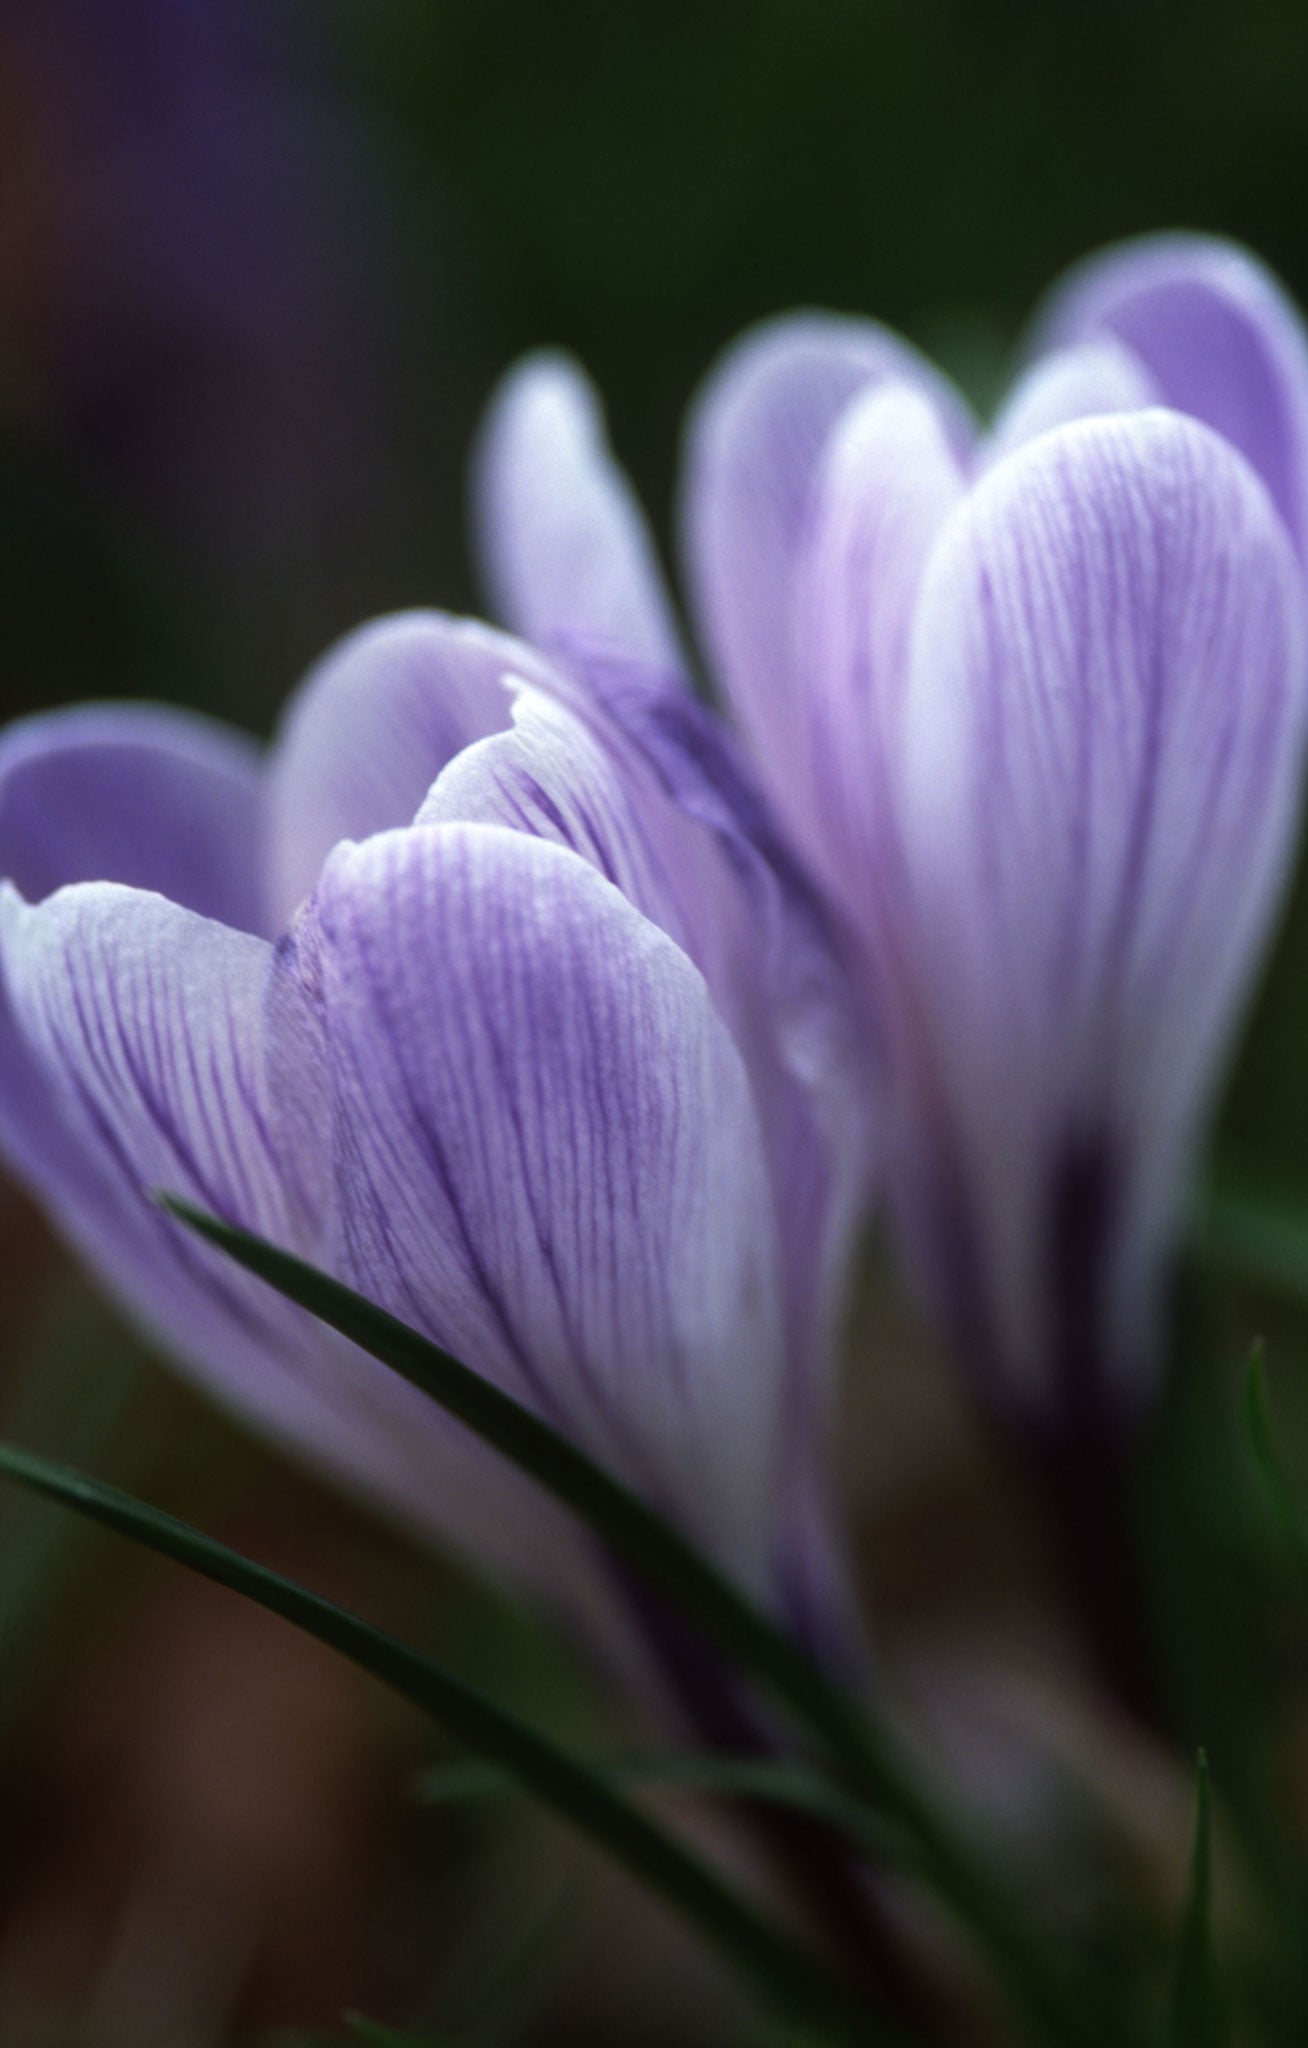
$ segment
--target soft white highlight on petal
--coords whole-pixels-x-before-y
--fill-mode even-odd
[[[893,811],[908,644],[923,569],[941,528],[962,497],[966,482],[939,411],[926,394],[908,385],[876,386],[844,412],[819,467],[798,573],[792,625],[795,667],[802,695],[805,746],[788,760],[770,762],[773,795],[801,847],[854,923],[874,931],[884,920],[885,870],[893,855]]]
[[[35,1185],[107,1284],[173,1348],[232,1375],[233,1388],[257,1394],[263,1346],[278,1343],[279,1304],[198,1246],[149,1206],[150,1190],[166,1188],[266,1234],[280,1236],[284,1222],[279,1181],[269,1139],[263,1073],[262,1004],[269,945],[197,916],[155,895],[110,884],[82,884],[29,907],[8,887],[0,901],[0,956],[13,1024],[44,1079],[51,1141],[25,1161]]]
[[[479,623],[434,612],[409,612],[371,622],[345,638],[314,667],[290,701],[278,731],[269,771],[265,821],[267,884],[274,929],[284,926],[314,886],[333,845],[410,822],[440,771],[462,748],[510,723],[513,676],[539,678],[549,673],[540,656],[520,642]]]
[[[795,673],[792,610],[797,562],[807,537],[818,470],[830,434],[847,405],[869,386],[895,381],[923,390],[943,409],[951,439],[961,450],[970,439],[962,404],[945,379],[908,344],[875,323],[810,313],[768,322],[736,343],[712,372],[690,416],[684,469],[682,519],[688,583],[714,674],[761,762],[779,779],[802,738],[805,682]]]
[[[259,929],[262,916],[256,861],[260,765],[258,749],[242,736],[199,718],[160,707],[87,705],[18,722],[0,737],[0,874],[33,902],[70,883],[105,880],[167,891],[188,907],[244,931]],[[33,1184],[53,1168],[76,1179],[79,1155],[70,1148],[44,1074],[14,1016],[0,975],[0,1141],[10,1168]]]
[[[1036,361],[1015,383],[983,444],[982,455],[987,467],[1040,434],[1082,418],[1137,410],[1158,403],[1160,393],[1141,362],[1124,346],[1110,337],[1056,350]]]
[[[1078,1255],[1097,1259],[1104,1358],[1135,1394],[1154,1334],[1158,1269],[1173,1228],[1182,1174],[1285,881],[1299,810],[1305,705],[1304,604],[1297,567],[1265,492],[1244,461],[1213,434],[1175,414],[1151,412],[1084,423],[1045,436],[994,469],[951,522],[924,579],[906,708],[907,767],[901,809],[925,1028],[914,1202],[926,1205],[915,1221],[960,1261],[936,1283],[973,1295],[955,1306],[1035,1402],[1055,1399],[1061,1331],[1057,1268],[1069,1177],[1094,1184],[1104,1242]]]
[[[1153,378],[1161,401],[1210,424],[1247,458],[1264,479],[1301,555],[1308,553],[1308,337],[1302,317],[1271,273],[1240,245],[1198,234],[1163,234],[1119,244],[1079,265],[1053,293],[1035,328],[1037,348],[1062,348],[1089,339],[1113,335],[1130,349]]]
[[[570,848],[602,873],[633,904],[686,947],[688,936],[670,878],[658,856],[658,839],[668,836],[650,816],[651,791],[630,775],[624,779],[591,725],[564,703],[526,685],[514,696],[512,729],[467,748],[442,772],[417,815],[416,824],[472,823],[495,824]]]
[[[567,356],[545,352],[526,359],[504,379],[482,430],[473,465],[473,513],[482,570],[495,612],[505,623],[546,650],[578,642],[619,652],[671,673],[685,672],[679,637],[648,527],[633,490],[609,450],[599,400],[582,370]]]

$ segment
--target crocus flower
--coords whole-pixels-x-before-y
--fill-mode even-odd
[[[861,1062],[842,970],[822,917],[708,719],[639,670],[595,659],[585,679],[501,634],[436,614],[411,614],[363,628],[307,678],[266,758],[239,736],[161,708],[87,707],[13,727],[0,745],[1,1134],[7,1156],[124,1305],[212,1390],[275,1436],[511,1571],[557,1586],[577,1564],[570,1527],[417,1392],[199,1244],[149,1203],[167,1188],[328,1268],[527,1402],[621,1473],[798,1628],[835,1627],[820,1478],[821,1365],[864,1170]]]
[[[853,936],[882,1047],[891,1125],[889,1176],[901,1227],[924,1286],[999,1412],[1046,1439],[1099,1413],[1134,1409],[1156,1370],[1161,1289],[1189,1163],[1284,886],[1298,816],[1305,708],[1304,546],[1308,527],[1308,348],[1285,296],[1248,255],[1210,240],[1169,236],[1110,252],[1073,276],[1044,313],[1031,360],[990,432],[980,433],[947,381],[906,343],[871,322],[806,314],[766,325],[729,350],[694,409],[687,448],[683,540],[702,647],[782,819]],[[489,580],[507,620],[554,645],[598,633],[671,663],[678,655],[633,503],[602,444],[595,404],[577,370],[551,357],[527,363],[505,385],[482,442],[479,497]]]

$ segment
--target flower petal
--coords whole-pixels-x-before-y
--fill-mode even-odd
[[[1304,605],[1298,570],[1266,493],[1242,458],[1209,430],[1169,412],[1085,422],[1047,435],[994,468],[951,521],[924,579],[906,713],[906,777],[901,810],[921,981],[917,1151],[908,1164],[910,1229],[971,1341],[1032,1400],[1056,1398],[1060,1361],[1091,1344],[1125,1388],[1137,1387],[1151,1348],[1159,1263],[1173,1229],[1182,1173],[1285,882],[1299,808],[1305,705]],[[1068,1332],[1068,1313],[1100,1325]],[[1074,1255],[1081,1280],[1069,1289],[1066,1263]],[[943,1190],[962,1184],[961,1210]]]
[[[572,1556],[570,1536],[510,1479],[502,1485],[489,1457],[419,1393],[170,1221],[149,1199],[160,1188],[186,1197],[212,1212],[320,1261],[323,1245],[305,1236],[294,1183],[312,1175],[314,1160],[287,1156],[288,1143],[329,1122],[330,1092],[319,1041],[302,994],[273,968],[273,949],[145,893],[107,885],[85,885],[31,908],[7,888],[0,897],[0,965],[42,1094],[47,1140],[26,1163],[28,1180],[112,1296],[215,1398],[291,1450],[432,1533],[460,1540],[502,1569],[558,1592],[553,1567]]]
[[[786,762],[771,761],[773,794],[799,845],[856,927],[867,930],[881,924],[878,890],[892,825],[893,759],[897,751],[909,636],[923,567],[942,526],[961,498],[966,483],[938,410],[921,391],[897,384],[876,387],[848,408],[829,440],[818,474],[804,542],[799,553],[794,630],[795,660],[804,715],[803,743]]]
[[[1143,238],[1108,250],[1077,268],[1056,291],[1035,330],[1039,347],[1061,347],[1111,334],[1131,349],[1153,379],[1163,402],[1207,422],[1244,454],[1265,481],[1301,555],[1308,552],[1308,340],[1300,315],[1270,273],[1239,245],[1200,235],[1170,234]]]
[[[782,1358],[775,1275],[776,1249],[755,1114],[739,1058],[692,963],[589,866],[565,850],[493,826],[444,826],[383,835],[332,855],[298,946],[298,971],[320,1005],[333,1063],[340,1205],[338,1264],[357,1286],[520,1395],[620,1469],[756,1587],[765,1572]]]
[[[259,749],[243,735],[192,714],[146,705],[92,704],[18,721],[0,736],[0,877],[10,880],[31,903],[72,882],[109,880],[161,892],[190,909],[245,931],[263,931],[256,859],[256,822],[261,770]]]
[[[281,930],[314,887],[326,856],[336,843],[411,822],[438,772],[466,745],[508,725],[511,713],[510,677],[539,678],[547,673],[541,658],[519,641],[478,623],[433,612],[410,612],[374,621],[348,636],[308,674],[283,716],[270,766],[265,828],[272,928]]]
[[[759,759],[782,764],[791,756],[803,718],[803,686],[795,674],[791,610],[796,560],[805,539],[818,467],[829,435],[847,404],[868,386],[897,380],[924,391],[941,405],[960,448],[968,439],[961,404],[944,379],[906,343],[877,324],[815,314],[790,317],[763,325],[731,348],[710,378],[691,415],[685,462],[683,516],[688,580],[703,639],[726,694]]]
[[[1158,402],[1159,392],[1141,362],[1123,345],[1110,337],[1057,349],[1039,359],[1018,379],[987,436],[983,452],[985,462],[990,465],[1037,435],[1082,418],[1140,409]]]
[[[825,1348],[820,1334],[839,1312],[845,1228],[867,1194],[869,1064],[858,1007],[842,952],[808,884],[775,833],[721,726],[684,693],[627,666],[592,663],[572,704],[526,689],[518,697],[513,730],[467,751],[439,778],[417,822],[498,824],[564,845],[589,862],[695,961],[741,1052],[762,1119],[787,1267],[792,1351],[811,1371]]]
[[[260,762],[254,743],[200,718],[160,707],[91,705],[17,722],[0,739],[0,874],[34,902],[70,882],[108,880],[168,892],[188,908],[248,932],[262,928],[256,857]],[[59,1132],[59,1119],[49,1105],[44,1077],[12,1015],[0,975],[0,1152],[17,1173],[30,1179]]]
[[[37,906],[26,905],[10,886],[0,898],[0,960],[13,1025],[42,1084],[43,1143],[34,1139],[19,1162],[24,1173],[106,1285],[171,1348],[257,1384],[265,1344],[276,1342],[277,1306],[239,1277],[219,1272],[220,1263],[150,1205],[150,1192],[163,1187],[267,1235],[285,1235],[280,1183],[269,1145],[262,1071],[262,1000],[271,947],[145,892],[105,882],[64,888]]]
[[[608,449],[599,402],[589,381],[569,357],[542,353],[526,359],[503,381],[482,431],[473,468],[474,517],[484,577],[498,617],[546,650],[581,643],[616,650],[670,673],[684,673],[684,655],[649,531],[635,494]]]
[[[728,735],[686,692],[624,665],[591,663],[573,706],[524,689],[515,707],[515,729],[468,750],[438,779],[419,822],[495,822],[563,844],[588,861],[696,962],[742,1056],[759,1115],[778,1235],[786,1327],[788,1424],[775,1520],[792,1624],[827,1647],[848,1634],[835,1593],[837,1574],[820,1554],[830,1531],[828,1500],[818,1509],[806,1496],[825,1489],[833,1339],[844,1308],[852,1238],[869,1194],[874,1116],[866,1031],[845,961],[824,916],[735,759]]]
[[[495,824],[567,847],[590,863],[633,904],[688,950],[687,913],[702,909],[702,896],[684,907],[678,897],[677,876],[659,850],[669,836],[669,820],[658,815],[657,798],[645,778],[623,778],[611,753],[606,752],[591,723],[563,701],[539,689],[522,686],[513,699],[511,728],[466,749],[441,772],[416,816],[417,826],[463,823]]]

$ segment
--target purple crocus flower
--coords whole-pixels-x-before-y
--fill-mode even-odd
[[[1137,1405],[1156,1370],[1161,1285],[1190,1159],[1285,883],[1298,819],[1305,712],[1304,550],[1308,542],[1308,350],[1298,316],[1253,258],[1207,238],[1165,237],[1114,250],[1074,275],[1044,313],[1029,363],[991,431],[980,433],[946,380],[907,344],[872,322],[805,314],[766,325],[730,349],[695,406],[687,446],[683,541],[700,642],[785,826],[853,935],[881,1043],[888,1088],[891,1186],[902,1231],[926,1289],[999,1413],[1048,1442]],[[481,451],[479,498],[489,580],[507,620],[550,644],[597,633],[670,663],[677,645],[642,527],[602,442],[593,397],[569,363],[540,357],[513,373],[492,413]]]
[[[88,707],[14,726],[0,743],[0,1133],[7,1156],[114,1293],[204,1383],[267,1431],[510,1571],[558,1588],[585,1567],[572,1527],[407,1385],[226,1263],[150,1206],[151,1189],[170,1189],[325,1266],[528,1402],[633,1483],[800,1629],[839,1628],[820,1463],[822,1358],[866,1170],[861,1060],[842,968],[820,913],[706,716],[633,666],[595,661],[586,677],[479,625],[416,612],[363,628],[305,681],[267,758],[238,736],[161,708]]]

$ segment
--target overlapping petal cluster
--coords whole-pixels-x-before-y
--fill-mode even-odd
[[[698,403],[689,432],[682,533],[702,646],[784,823],[853,934],[884,1063],[892,1190],[905,1241],[929,1292],[998,1405],[1038,1419],[1089,1395],[1131,1403],[1149,1384],[1157,1353],[1160,1284],[1192,1151],[1281,894],[1298,822],[1305,714],[1304,552],[1308,528],[1308,352],[1300,319],[1252,257],[1203,237],[1162,237],[1112,251],[1072,275],[1038,324],[1027,367],[989,432],[977,431],[959,394],[907,344],[871,322],[806,315],[770,323],[731,349]],[[507,384],[483,445],[482,533],[505,614],[540,636],[609,632],[669,662],[677,658],[670,619],[627,493],[599,442],[593,399],[570,365],[538,358]]]
[[[1191,1155],[1278,902],[1297,831],[1307,695],[1308,353],[1296,315],[1250,258],[1221,244],[1173,238],[1110,253],[1056,295],[1026,372],[988,435],[926,361],[876,324],[806,315],[772,324],[736,346],[711,380],[690,425],[684,537],[702,644],[771,798],[769,812],[688,683],[689,661],[637,503],[606,447],[594,395],[571,363],[535,357],[509,378],[489,418],[475,471],[479,537],[506,634],[428,613],[381,622],[346,641],[303,685],[268,756],[201,722],[150,709],[92,708],[14,728],[0,745],[0,1143],[111,1287],[195,1372],[268,1429],[518,1572],[559,1581],[572,1539],[413,1392],[191,1240],[147,1201],[163,1187],[324,1265],[575,1434],[800,1627],[822,1631],[836,1604],[822,1438],[831,1336],[878,1129],[903,1236],[933,1300],[1000,1406],[1040,1418],[1139,1393],[1153,1368],[1161,1279]]]
[[[845,981],[822,915],[706,716],[634,668],[597,662],[586,679],[488,627],[416,613],[363,628],[308,677],[268,755],[200,721],[154,709],[86,708],[12,728],[0,749],[0,948],[4,978],[0,1103],[5,1149],[114,1292],[214,1389],[272,1432],[511,1571],[557,1588],[575,1562],[564,1530],[416,1392],[195,1242],[148,1201],[169,1189],[326,1267],[523,1399],[618,1471],[798,1625],[822,1626],[818,1362],[867,1168],[861,1058]]]

